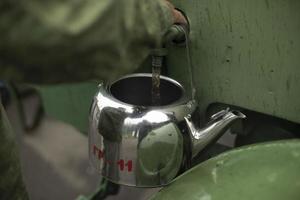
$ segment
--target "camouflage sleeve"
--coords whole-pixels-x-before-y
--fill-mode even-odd
[[[22,180],[21,168],[19,158],[19,154],[18,149],[16,146],[16,140],[11,128],[3,107],[0,100],[0,199],[3,200],[7,199],[22,200],[27,200],[28,197],[25,186]]]
[[[150,49],[159,44],[162,35],[172,23],[171,14],[164,1],[160,0],[55,0],[48,1],[40,0],[30,0],[24,1],[6,0],[0,2],[0,79],[19,81],[23,82],[48,83],[79,81],[90,79],[110,79],[134,70],[148,54]]]

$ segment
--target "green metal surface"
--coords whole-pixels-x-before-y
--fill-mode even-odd
[[[285,141],[261,144],[245,147],[224,153],[201,164],[188,171],[176,179],[169,186],[165,187],[151,198],[157,200],[180,200],[185,199],[194,200],[222,200],[226,199],[235,200],[248,200],[252,199],[259,200],[283,200],[281,199],[298,200],[300,197],[300,173],[296,173],[300,170],[300,140]]]
[[[300,123],[300,50],[300,1],[296,0],[194,0],[188,1],[174,0],[175,5],[187,14],[191,25],[190,41],[192,62],[194,67],[193,71],[200,108],[200,112],[203,116],[209,104],[217,102],[239,106],[248,109],[268,114]],[[188,67],[185,50],[181,47],[175,47],[169,51],[168,60],[168,71],[170,76],[188,85]]]
[[[80,131],[86,135],[88,128],[88,124],[89,108],[93,97],[96,92],[97,88],[97,83],[93,82],[85,82],[87,83],[73,84],[65,84],[54,86],[48,86],[38,87],[42,98],[44,107],[46,112],[49,116],[59,120],[63,121],[72,125]]]

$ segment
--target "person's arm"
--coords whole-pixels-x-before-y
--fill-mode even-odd
[[[49,1],[39,0],[30,0],[18,2],[6,0],[0,3],[0,79],[4,79],[29,82],[44,83],[79,81],[93,78],[102,79],[109,79],[133,71],[146,57],[151,49],[160,43],[163,34],[174,22],[174,11],[172,5],[163,0],[53,0]]]

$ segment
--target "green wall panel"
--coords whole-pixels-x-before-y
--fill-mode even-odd
[[[88,118],[89,110],[92,99],[95,94],[97,90],[97,83],[93,82],[85,82],[87,83],[73,84],[66,84],[54,86],[44,86],[38,88],[40,92],[43,102],[46,113],[50,116],[56,119],[63,121],[72,125],[80,131],[86,135],[88,128]]]
[[[300,7],[300,1],[296,0],[192,0],[188,1],[174,0],[176,6],[186,12],[191,24],[190,42],[194,76],[201,113],[203,113],[209,104],[219,102],[243,107],[252,110],[276,116],[300,123]],[[183,47],[174,47],[169,51],[168,60],[168,71],[170,76],[184,83],[188,84],[186,52]]]

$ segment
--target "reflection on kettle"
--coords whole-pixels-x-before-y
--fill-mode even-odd
[[[201,150],[224,133],[235,120],[245,118],[241,112],[237,111],[224,110],[212,116],[211,121],[202,129],[196,128],[192,121],[190,116],[195,112],[196,106],[196,102],[187,98],[184,88],[176,81],[167,77],[161,76],[161,106],[151,106],[151,74],[133,74],[123,77],[109,86],[99,85],[99,90],[95,96],[91,109],[90,116],[89,149],[90,160],[93,166],[106,178],[116,183],[121,184],[140,187],[156,187],[168,184],[175,178],[185,161],[185,146],[188,145],[191,152],[192,158],[201,152]],[[187,130],[190,140],[189,144],[187,144],[183,138],[185,133],[183,129]],[[185,124],[183,127],[178,124]]]

